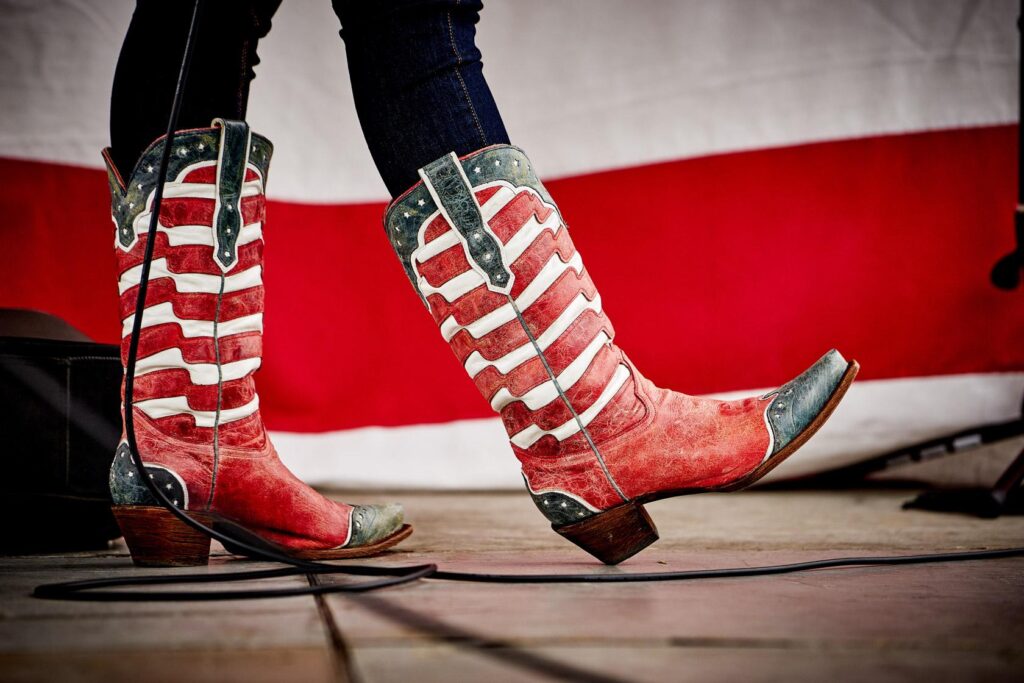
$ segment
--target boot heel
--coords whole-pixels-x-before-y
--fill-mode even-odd
[[[582,521],[552,528],[559,534],[606,564],[612,565],[617,564],[629,558],[657,540],[659,536],[655,525],[641,504],[630,502],[600,513]]]
[[[162,507],[127,505],[112,506],[112,511],[122,532],[135,565],[153,567],[200,566],[208,564],[211,538],[190,527]],[[206,513],[188,512],[190,516],[208,526],[212,524],[212,517]]]

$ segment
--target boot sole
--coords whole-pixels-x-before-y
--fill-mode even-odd
[[[739,491],[752,485],[770,472],[804,445],[821,427],[831,415],[851,385],[859,370],[859,364],[855,360],[849,362],[840,382],[814,420],[786,446],[741,479],[725,486],[668,490],[641,496],[576,523],[551,527],[558,533],[606,564],[612,565],[620,563],[659,539],[656,527],[642,505],[646,503],[673,497],[702,493]]]
[[[381,553],[409,537],[413,532],[413,526],[404,523],[399,529],[387,537],[373,544],[352,548],[343,548],[319,550],[291,551],[286,554],[296,558],[314,561],[366,557],[376,555]]]
[[[148,567],[168,567],[203,566],[208,564],[211,538],[183,522],[165,508],[157,506],[132,506],[111,506],[111,509],[126,541],[134,565]],[[389,536],[373,544],[350,548],[303,550],[290,549],[254,536],[244,539],[292,558],[312,561],[367,557],[380,554],[410,536],[414,530],[411,525],[405,524]],[[209,512],[188,511],[189,516],[207,527],[219,526],[224,520]],[[237,552],[227,543],[224,547],[230,552]],[[228,522],[230,528],[238,528],[237,524]]]

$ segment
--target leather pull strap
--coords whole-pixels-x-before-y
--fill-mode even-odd
[[[452,152],[420,169],[419,174],[441,213],[460,235],[471,266],[483,276],[490,290],[505,294],[510,292],[514,278],[513,273],[505,266],[502,245],[484,219],[470,183],[457,156]]]
[[[220,139],[218,153],[215,206],[213,219],[214,237],[214,259],[226,273],[238,262],[237,241],[242,227],[241,198],[251,146],[251,132],[248,124],[242,121],[215,119],[212,125],[220,128]]]

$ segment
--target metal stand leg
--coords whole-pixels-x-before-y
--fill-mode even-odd
[[[966,513],[988,518],[992,518],[1007,514],[1018,515],[1024,514],[1024,491],[1020,488],[1024,478],[1024,451],[1022,451],[1009,466],[991,489],[964,489],[927,492],[904,504],[904,509],[919,509],[935,511]],[[1010,290],[1019,286],[1024,265],[1024,135],[1020,135],[1018,143],[1018,201],[1015,216],[1016,249],[998,262],[992,272],[992,282],[1001,289]],[[1019,79],[1020,117],[1024,118],[1024,70]],[[1024,35],[1024,0],[1022,0],[1017,29]],[[1024,66],[1024,39],[1020,46],[1020,61]]]
[[[1022,273],[1024,269],[1024,135],[1019,134],[1018,141],[1018,192],[1015,222],[1016,247],[1014,251],[999,260],[992,270],[991,275],[991,280],[996,287],[1006,290],[1016,289],[1020,285]],[[1024,71],[1019,78],[1019,117],[1024,118]],[[1022,0],[1020,14],[1018,20],[1018,29],[1024,36],[1024,0]],[[1020,62],[1024,65],[1024,39],[1020,47]]]
[[[1024,480],[1024,451],[1023,449],[990,489],[978,488],[941,490],[926,492],[903,505],[903,509],[916,509],[943,512],[952,512],[969,514],[985,518],[994,518],[1003,515],[1024,515],[1024,489],[1020,488]]]

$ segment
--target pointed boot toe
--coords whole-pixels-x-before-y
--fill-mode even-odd
[[[770,457],[774,457],[789,447],[804,434],[828,417],[831,410],[826,410],[838,391],[844,391],[860,367],[854,362],[847,362],[840,352],[832,349],[798,377],[764,397],[773,399],[765,415],[774,439]]]
[[[402,505],[390,503],[386,504],[355,505],[352,512],[351,521],[352,534],[350,539],[345,547],[352,548],[369,546],[388,538],[403,528],[404,512]]]

